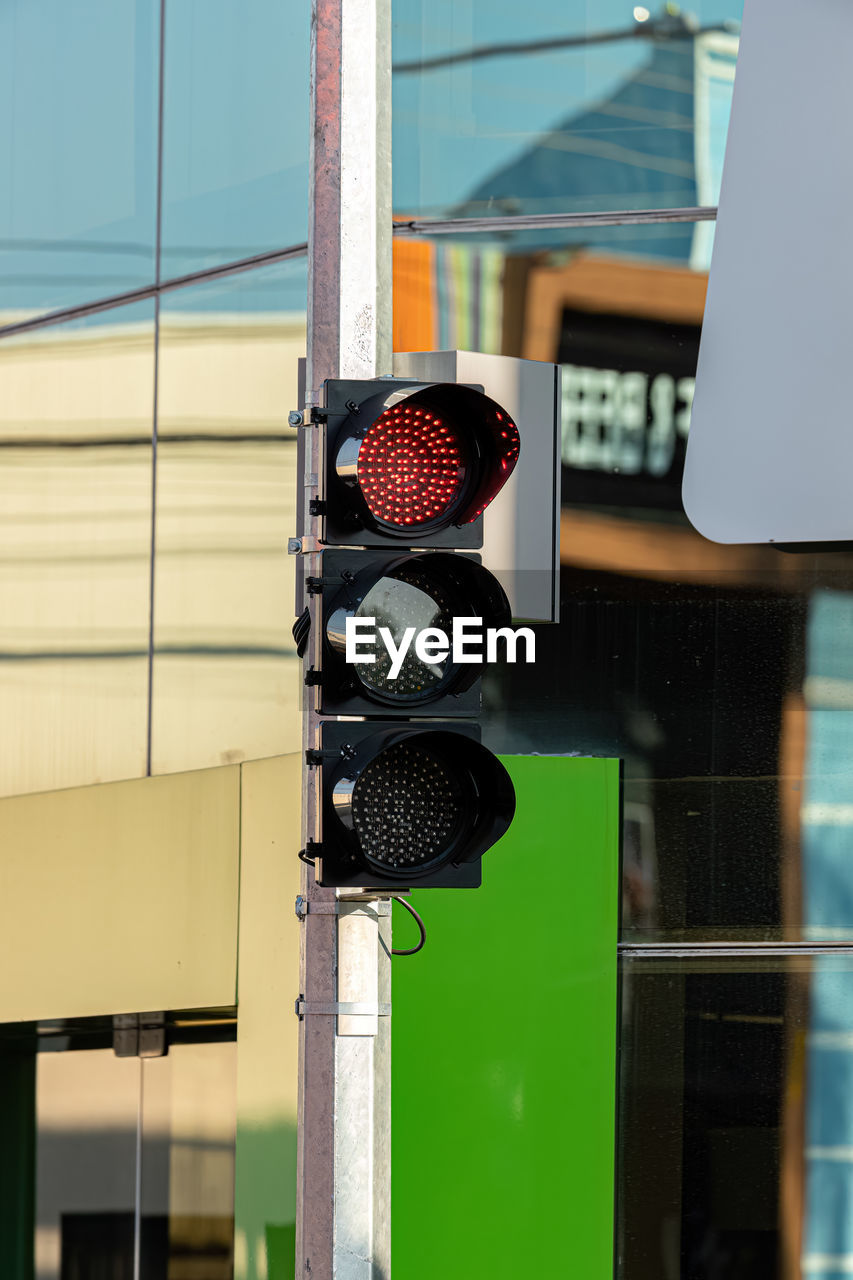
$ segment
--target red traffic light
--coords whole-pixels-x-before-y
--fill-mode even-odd
[[[377,521],[404,529],[428,525],[449,516],[460,498],[470,464],[468,452],[458,431],[443,422],[439,415],[410,402],[387,408],[369,428],[359,450],[356,478],[368,509]]]
[[[454,384],[404,384],[379,380],[369,385],[371,393],[360,403],[345,399],[346,415],[330,403],[328,437],[326,543],[385,543],[401,539],[417,545],[479,545],[478,530],[457,531],[476,522],[512,474],[521,449],[518,429],[507,412],[477,388]]]

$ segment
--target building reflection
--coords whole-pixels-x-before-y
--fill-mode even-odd
[[[286,424],[287,406],[296,402],[296,363],[304,347],[304,313],[247,310],[238,284],[212,310],[203,290],[187,292],[181,312],[160,318],[156,433],[154,304],[140,304],[80,322],[50,327],[0,343],[0,446],[3,452],[4,555],[0,573],[0,685],[3,707],[0,794],[17,794],[201,767],[284,753],[298,741],[297,663],[289,632],[294,578],[285,547],[295,527],[295,443]]]
[[[6,1217],[0,1253],[4,1274],[19,1280],[85,1280],[89,1277],[129,1280],[137,1276],[173,1280],[229,1280],[233,1273],[236,1071],[235,1017],[226,1011],[201,1018],[198,1014],[169,1019],[165,1055],[141,1058],[117,1056],[108,1020],[93,1019],[33,1026],[18,1024],[0,1027],[0,1065],[9,1113],[16,1107],[17,1121],[6,1128],[2,1172],[19,1187],[26,1210]]]
[[[488,695],[489,744],[506,751],[550,751],[621,757],[624,762],[622,942],[631,946],[740,944],[741,954],[718,962],[631,955],[622,968],[621,1160],[618,1273],[625,1280],[830,1280],[850,1270],[853,1131],[847,1102],[853,1059],[850,961],[823,956],[762,956],[761,946],[853,941],[851,649],[853,554],[711,544],[691,529],[679,493],[708,274],[659,250],[662,235],[683,243],[683,232],[659,229],[634,232],[630,255],[613,245],[554,244],[530,252],[491,245],[444,247],[398,244],[396,342],[422,348],[440,323],[441,289],[423,286],[452,251],[472,265],[489,253],[501,259],[490,286],[501,290],[501,351],[562,365],[562,613],[560,627],[539,629],[535,673],[520,667],[492,674]],[[469,318],[468,335],[488,331]]]

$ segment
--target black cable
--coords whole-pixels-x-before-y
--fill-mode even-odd
[[[307,606],[293,625],[292,632],[297,648],[297,653],[299,657],[303,657],[310,632],[310,613]]]
[[[392,955],[404,956],[417,954],[424,946],[426,941],[426,931],[424,923],[421,917],[418,913],[405,898],[394,895],[391,899],[401,904],[412,916],[415,920],[418,926],[420,934],[420,939],[415,947],[407,949],[392,949]]]
[[[307,855],[306,849],[301,849],[298,854],[299,860],[312,867],[315,867],[315,860]]]
[[[392,65],[393,74],[428,71],[453,65],[514,54],[548,53],[559,49],[584,48],[590,46],[633,39],[650,41],[660,39],[684,40],[708,32],[730,31],[731,27],[724,21],[704,26],[691,24],[680,16],[672,15],[636,24],[632,27],[584,34],[551,37],[528,41],[520,41],[480,46],[430,57],[422,57]]]

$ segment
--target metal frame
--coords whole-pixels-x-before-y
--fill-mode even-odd
[[[846,955],[853,960],[853,940],[841,942],[806,941],[802,942],[714,942],[681,943],[655,942],[635,944],[631,943],[620,943],[616,949],[620,958],[635,959],[682,959],[745,958],[838,955]]]
[[[549,229],[567,229],[628,225],[654,225],[668,223],[712,221],[716,219],[718,209],[714,206],[644,210],[619,210],[594,213],[559,213],[450,218],[442,219],[415,219],[394,222],[394,235],[481,234],[491,231],[506,233],[510,232]]]

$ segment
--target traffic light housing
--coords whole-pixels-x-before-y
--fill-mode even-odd
[[[343,887],[442,887],[478,887],[481,883],[481,855],[509,828],[515,809],[515,794],[510,778],[500,761],[480,743],[477,726],[441,721],[418,725],[384,721],[327,723],[323,726],[321,759],[317,762],[321,771],[323,836],[316,863],[318,882]]]
[[[481,882],[481,857],[509,827],[516,806],[512,784],[500,761],[479,741],[480,665],[426,640],[433,633],[452,635],[454,619],[479,619],[483,629],[505,627],[512,613],[503,587],[474,553],[483,541],[483,512],[512,474],[520,453],[520,435],[512,416],[478,386],[384,378],[326,382],[324,405],[312,415],[312,430],[323,431],[322,462],[310,510],[318,518],[320,571],[307,576],[304,587],[314,604],[294,629],[320,725],[317,746],[308,753],[319,790],[320,839],[310,845],[317,881],[323,886],[398,891],[406,887],[477,887]],[[367,661],[354,661],[347,634],[372,621],[377,637],[385,633],[392,643],[368,645]],[[424,647],[402,647],[416,635],[423,636]]]

